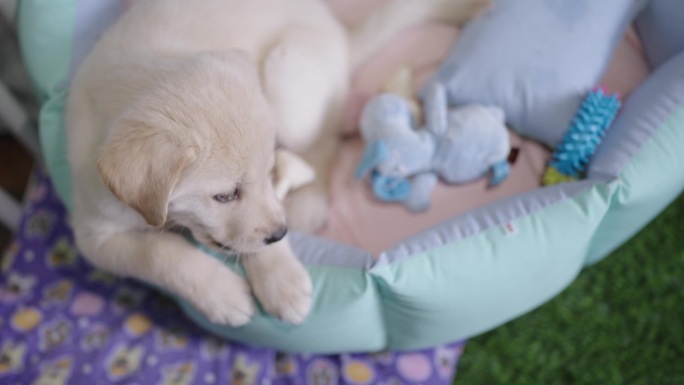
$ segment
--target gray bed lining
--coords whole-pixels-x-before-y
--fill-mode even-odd
[[[580,194],[590,189],[598,181],[592,180],[583,180],[541,188],[527,193],[505,198],[453,218],[409,237],[393,248],[380,254],[376,261],[371,253],[357,247],[311,235],[293,233],[291,239],[294,252],[303,263],[316,266],[321,265],[338,267],[367,269],[399,262],[410,257],[481,233],[490,229],[503,226],[517,219],[528,215]]]
[[[309,265],[322,265],[346,268],[368,269],[373,265],[374,261],[373,255],[369,252],[359,248],[346,244],[311,235],[293,232],[290,237],[291,244],[294,252],[303,263]]]
[[[78,2],[76,17],[72,55],[69,74],[69,83],[70,83],[79,65],[101,36],[124,12],[124,6],[122,1],[104,1],[82,0]]]
[[[459,216],[408,238],[396,247],[381,254],[375,266],[399,262],[414,255],[458,241],[497,227],[501,227],[517,219],[528,215],[580,194],[590,189],[597,182],[592,180],[584,180],[541,188],[525,194],[508,197]]]

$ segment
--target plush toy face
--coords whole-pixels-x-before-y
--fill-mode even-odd
[[[390,94],[382,94],[369,102],[364,109],[361,122],[361,132],[367,144],[363,159],[357,170],[357,177],[362,177],[375,169],[379,175],[395,179],[403,179],[420,172],[427,171],[430,167],[431,159],[434,152],[434,141],[427,132],[415,130],[409,106],[406,100],[396,95]]]
[[[407,198],[410,194],[410,184],[406,178],[398,178],[382,175],[375,167],[389,157],[387,145],[382,141],[375,141],[367,144],[362,160],[356,170],[355,175],[357,179],[363,179],[369,172],[371,176],[372,189],[379,198],[385,201],[401,201]]]
[[[389,138],[372,142],[367,145],[362,160],[357,169],[356,174],[357,178],[362,178],[372,170],[377,171],[380,175],[396,179],[404,179],[430,169],[435,147],[435,143],[430,136],[424,133],[415,133],[406,137],[399,137]]]

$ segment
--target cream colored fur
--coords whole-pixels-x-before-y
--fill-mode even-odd
[[[327,206],[327,170],[337,142],[336,130],[347,91],[350,63],[358,63],[393,32],[426,18],[443,17],[444,4],[457,2],[468,6],[448,8],[460,22],[488,3],[484,0],[395,0],[371,19],[370,25],[355,28],[352,46],[362,45],[350,55],[347,33],[320,0],[140,0],[103,36],[79,68],[71,86],[67,109],[68,153],[73,176],[73,224],[78,245],[90,262],[117,274],[134,277],[158,285],[190,301],[212,321],[238,326],[248,322],[254,311],[252,290],[267,312],[293,324],[304,320],[311,306],[311,281],[306,271],[293,254],[287,239],[266,245],[264,241],[287,226],[298,231],[314,231],[324,223]],[[303,156],[315,169],[316,181],[287,197],[284,208],[272,188],[276,143]],[[188,229],[196,239],[215,249],[230,248],[240,255],[250,283],[186,241],[173,228]],[[224,204],[214,200],[215,195],[237,192],[240,197]]]

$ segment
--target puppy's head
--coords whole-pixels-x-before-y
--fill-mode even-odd
[[[173,68],[153,90],[144,95],[113,124],[110,136],[101,149],[98,158],[98,168],[103,181],[117,198],[140,213],[150,225],[157,227],[170,223],[188,228],[196,239],[212,247],[230,249],[242,253],[253,252],[284,237],[286,232],[284,211],[274,192],[273,179],[275,136],[275,117],[262,92],[256,67],[243,56],[236,53],[201,54]]]

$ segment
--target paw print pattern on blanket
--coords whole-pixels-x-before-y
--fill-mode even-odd
[[[5,302],[14,302],[30,294],[36,282],[36,277],[31,275],[24,275],[17,273],[11,273],[3,287],[0,287],[0,299]]]
[[[24,232],[27,238],[41,239],[47,237],[53,229],[56,219],[54,213],[47,211],[39,210],[32,215],[25,221],[24,228]]]
[[[58,240],[58,242],[47,252],[46,257],[48,266],[56,268],[74,268],[77,262],[77,252],[75,248],[71,243],[70,240],[65,237]]]
[[[53,350],[62,346],[69,342],[73,333],[73,325],[71,321],[63,317],[60,317],[43,325],[40,329],[40,340],[39,347],[40,351],[47,352]]]
[[[145,351],[143,345],[128,346],[124,344],[118,344],[115,348],[110,357],[106,369],[108,378],[113,381],[117,381],[134,375],[139,372],[143,359],[143,355]]]
[[[70,297],[72,293],[74,285],[72,281],[68,280],[60,280],[46,287],[41,303],[41,308],[48,308],[52,306],[58,306],[61,304],[65,304]]]
[[[68,385],[73,366],[73,359],[67,356],[63,356],[40,365],[39,377],[31,384],[35,385]]]
[[[190,385],[195,375],[195,365],[192,361],[181,362],[181,363],[165,367],[162,371],[163,380],[162,381],[162,385]]]
[[[100,350],[105,347],[110,337],[111,333],[108,327],[104,324],[99,323],[91,326],[89,330],[85,334],[85,335],[80,341],[80,347],[83,351],[88,352]]]
[[[9,340],[4,342],[0,348],[0,378],[9,373],[17,373],[22,368],[27,349],[27,343]]]

